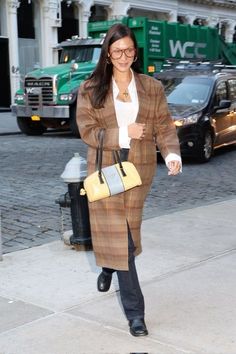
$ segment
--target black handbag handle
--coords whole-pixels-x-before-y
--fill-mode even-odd
[[[100,183],[104,183],[102,176],[102,166],[103,148],[103,144],[105,132],[105,129],[101,129],[99,132],[98,136],[99,144],[96,153],[96,168],[98,171],[98,175],[100,182]],[[127,176],[126,175],[118,151],[114,150],[112,152],[115,163],[118,163],[123,177]]]
[[[123,177],[124,176],[125,178],[126,174],[125,171],[124,171],[122,162],[120,158],[120,156],[118,152],[119,151],[113,150],[113,157],[115,162],[118,163],[119,163],[119,167],[121,171]]]
[[[100,171],[102,167],[102,163],[103,147],[103,143],[104,139],[105,129],[101,129],[98,134],[98,140],[99,142],[96,153],[96,170]]]
[[[96,153],[96,168],[98,171],[98,176],[101,184],[105,183],[104,182],[103,180],[101,171],[102,167],[102,163],[103,147],[103,143],[104,139],[105,129],[101,129],[98,134],[98,140],[99,142],[98,147]]]

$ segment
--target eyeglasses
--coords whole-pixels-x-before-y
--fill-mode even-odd
[[[126,57],[130,58],[134,57],[134,56],[136,52],[135,48],[133,47],[129,47],[131,48],[127,48],[123,50],[119,49],[115,49],[114,51],[110,53],[110,57],[113,59],[120,59],[122,57],[123,53],[127,56]]]

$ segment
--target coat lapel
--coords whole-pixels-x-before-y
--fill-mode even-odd
[[[106,119],[106,121],[107,127],[111,128],[114,127],[118,127],[118,123],[117,122],[115,109],[113,97],[112,85],[109,90],[105,105],[104,112],[106,112],[106,116],[108,113],[108,118],[110,119]]]
[[[139,75],[137,74],[135,74],[135,80],[136,86],[139,102],[139,109],[136,121],[138,123],[144,123],[146,122],[146,118],[148,114],[149,101],[150,101],[149,95],[147,94],[145,88],[141,79]]]

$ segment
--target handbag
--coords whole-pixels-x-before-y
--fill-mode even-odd
[[[102,168],[103,143],[105,130],[101,129],[99,133],[99,145],[97,149],[96,160],[96,164],[97,170],[89,176],[85,178],[84,183],[84,189],[87,195],[88,201],[91,202],[106,198],[116,194],[121,193],[142,184],[142,182],[138,172],[133,163],[127,161],[121,162],[120,156],[117,151],[113,151],[113,156],[116,163],[110,166]]]

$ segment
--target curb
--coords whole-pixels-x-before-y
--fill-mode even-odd
[[[3,132],[5,133],[0,133],[0,136],[5,136],[14,135],[18,135],[23,133],[21,132]]]

